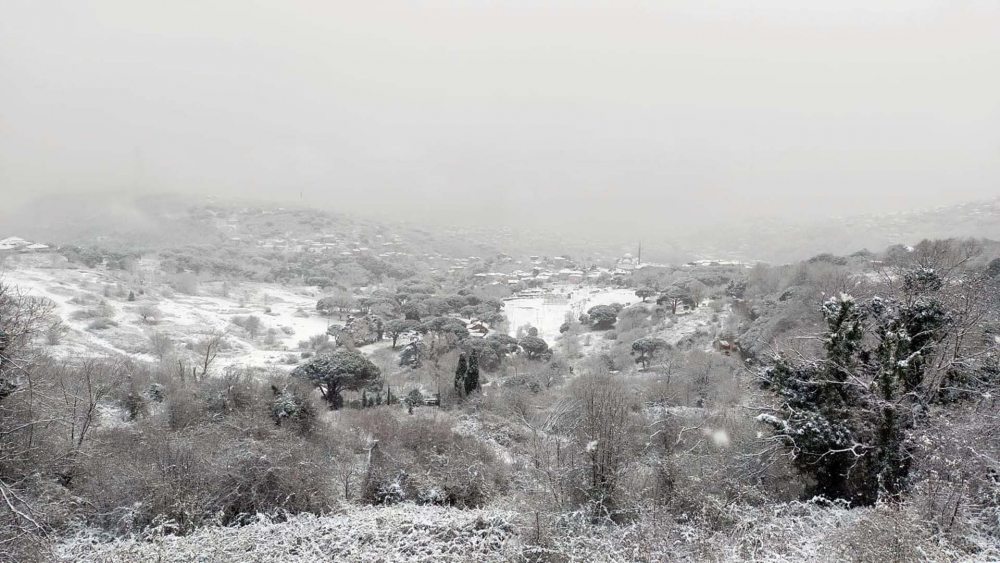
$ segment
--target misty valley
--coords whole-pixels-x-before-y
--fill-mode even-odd
[[[0,563],[1000,563],[1000,53],[1000,3],[995,0],[690,0],[490,1],[0,0]]]
[[[986,239],[942,239],[777,264],[748,259],[702,258],[675,264],[645,261],[641,247],[573,254],[535,251],[530,242],[502,245],[482,233],[441,231],[353,218],[303,207],[179,203],[167,214],[137,203],[135,213],[148,214],[141,230],[113,233],[114,219],[94,220],[90,234],[73,231],[71,242],[12,235],[0,240],[0,372],[5,546],[20,560],[110,561],[271,560],[443,561],[889,560],[985,560],[997,555],[997,392],[1000,378],[1000,244]],[[59,226],[39,224],[34,230],[52,235]]]

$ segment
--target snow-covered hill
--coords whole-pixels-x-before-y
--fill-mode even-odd
[[[123,354],[136,359],[151,361],[157,358],[150,338],[155,334],[166,336],[178,349],[213,331],[227,332],[228,347],[220,352],[216,368],[234,364],[252,366],[287,365],[286,357],[297,350],[298,342],[325,332],[331,324],[343,324],[339,320],[321,316],[314,310],[318,294],[314,288],[246,282],[232,288],[226,296],[215,294],[212,288],[201,288],[196,295],[181,294],[162,286],[148,285],[144,288],[123,283],[118,272],[71,268],[24,267],[3,272],[1,280],[25,295],[50,300],[54,306],[54,312],[65,328],[47,342],[47,351],[58,359],[84,355]],[[233,324],[233,319],[254,315],[261,320],[262,328],[254,337]],[[151,308],[156,314],[144,320],[141,314]],[[134,295],[134,301],[129,301],[129,291]]]

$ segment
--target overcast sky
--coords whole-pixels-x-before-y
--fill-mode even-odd
[[[441,2],[189,0],[0,0],[0,193],[9,201],[52,192],[118,189],[280,197],[372,215],[477,218],[528,225],[547,214],[560,223],[626,229],[637,224],[675,226],[757,212],[804,217],[916,208],[1000,195],[1000,2],[986,0],[588,1]]]

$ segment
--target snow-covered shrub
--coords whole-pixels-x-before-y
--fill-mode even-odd
[[[162,403],[165,397],[165,393],[166,391],[163,385],[158,383],[152,383],[149,388],[147,392],[149,399],[157,403]]]
[[[280,391],[277,386],[272,385],[272,390],[275,394],[271,404],[271,415],[277,425],[288,424],[301,434],[309,434],[314,428],[318,410],[310,401],[306,390],[301,389],[295,385],[290,384]]]
[[[46,336],[46,342],[50,345],[59,345],[62,341],[63,336],[68,332],[68,328],[62,321],[58,320],[49,325],[45,332]]]
[[[851,561],[915,561],[928,558],[927,546],[920,546],[932,535],[932,531],[926,524],[915,519],[911,511],[890,507],[886,505],[879,505],[873,510],[866,511],[853,524],[831,534],[831,543],[837,545],[842,556]]]
[[[92,319],[92,321],[88,325],[88,330],[105,330],[113,327],[117,327],[118,323],[116,321],[103,317]]]
[[[138,532],[158,520],[172,522],[173,531],[187,533],[199,526],[213,522],[228,524],[240,523],[259,513],[276,515],[307,511],[320,513],[328,510],[336,494],[328,458],[323,452],[291,432],[277,428],[265,418],[259,421],[241,420],[247,431],[224,425],[205,426],[180,432],[167,431],[147,422],[140,433],[129,429],[107,429],[96,437],[91,455],[81,459],[74,476],[74,489],[88,501],[87,517],[91,524],[116,533]]]
[[[206,406],[194,391],[181,388],[169,393],[166,402],[166,415],[169,428],[173,430],[181,430],[202,423],[206,417]]]
[[[523,545],[516,535],[516,513],[497,510],[458,510],[434,506],[399,505],[390,507],[348,507],[343,513],[320,517],[304,514],[279,522],[265,516],[254,517],[247,525],[236,528],[212,526],[202,528],[187,536],[165,536],[155,532],[105,543],[91,531],[84,531],[58,547],[60,560],[84,563],[123,563],[137,561],[160,561],[164,563],[178,563],[184,561],[210,561],[224,563],[259,561],[371,563],[459,563],[463,562],[500,563],[523,560]]]
[[[492,449],[477,437],[458,433],[453,429],[451,419],[427,409],[417,409],[411,417],[397,408],[377,407],[349,413],[351,424],[373,440],[374,446],[362,496],[363,500],[373,504],[406,501],[420,502],[436,499],[445,504],[461,507],[479,507],[508,488],[508,477],[505,464],[498,462]]]
[[[132,385],[120,402],[120,405],[125,412],[128,420],[131,421],[148,414],[148,405],[144,396]]]
[[[221,377],[206,378],[201,384],[200,395],[205,405],[207,412],[212,415],[222,415],[236,412],[253,410],[259,412],[264,411],[267,403],[267,396],[263,385],[255,370],[229,367]]]

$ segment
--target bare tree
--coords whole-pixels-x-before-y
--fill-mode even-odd
[[[704,299],[706,295],[708,288],[705,284],[697,280],[693,280],[688,286],[688,293],[693,303],[695,308],[699,306]]]
[[[60,393],[65,414],[65,423],[68,428],[68,437],[75,450],[81,447],[88,432],[96,420],[98,413],[97,408],[100,403],[108,398],[112,392],[119,388],[133,369],[133,364],[128,360],[120,357],[112,359],[88,359],[77,368],[63,367],[57,370],[57,388]]]
[[[36,426],[57,423],[58,419],[42,413],[35,405],[38,401],[32,371],[35,365],[44,361],[44,356],[36,356],[30,344],[35,335],[50,328],[54,304],[48,300],[29,297],[0,280],[0,500],[0,536],[0,554],[39,552],[38,540],[46,532],[37,519],[38,515],[30,500],[19,487],[25,477],[36,468],[32,463],[39,448],[35,436]]]
[[[629,461],[632,426],[630,416],[632,401],[621,380],[609,374],[594,374],[583,377],[573,394],[580,405],[582,416],[577,430],[589,471],[587,495],[594,520],[615,518],[621,476]]]
[[[260,318],[254,315],[250,315],[245,320],[243,326],[251,340],[255,340],[263,328],[263,324],[260,319]]]
[[[229,333],[226,331],[214,331],[207,334],[196,344],[195,349],[198,354],[199,362],[199,366],[192,366],[192,376],[195,381],[205,377],[218,355],[220,347],[224,342]]]
[[[164,358],[172,353],[174,349],[174,342],[166,335],[160,332],[153,332],[149,337],[152,350],[161,362]]]
[[[162,312],[154,305],[148,304],[140,306],[136,310],[136,312],[144,323],[151,324],[155,323],[161,318]]]

